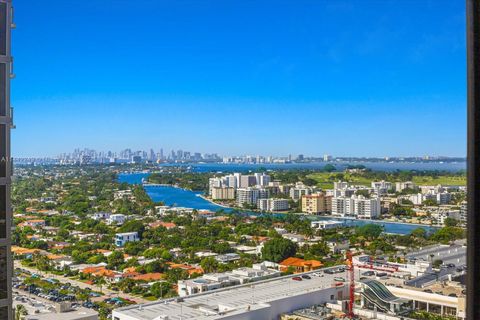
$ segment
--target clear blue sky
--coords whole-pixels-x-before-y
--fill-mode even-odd
[[[13,152],[16,157],[56,155],[80,146],[106,150],[154,148],[180,148],[184,150],[225,154],[320,155],[327,153],[337,156],[433,155],[464,156],[466,151],[466,79],[465,1],[438,0],[266,1],[103,0],[99,1],[70,0],[31,1],[15,0],[16,30],[12,31],[16,78],[12,84],[12,104],[15,108],[17,129],[13,133]]]

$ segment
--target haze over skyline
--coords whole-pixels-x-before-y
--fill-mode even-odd
[[[13,157],[52,156],[81,147],[116,151],[128,147],[135,149],[179,149],[228,155],[253,154],[270,155],[320,155],[327,153],[337,156],[420,156],[425,154],[463,157],[466,153],[466,84],[465,3],[461,1],[357,1],[306,1],[300,6],[298,2],[276,1],[234,3],[222,1],[139,1],[105,0],[100,2],[54,0],[49,2],[15,2],[15,21],[18,27],[13,32],[13,50],[16,79],[12,83],[12,101],[17,129],[12,132]]]

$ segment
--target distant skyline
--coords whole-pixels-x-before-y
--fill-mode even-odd
[[[110,0],[97,1],[54,0],[47,2],[14,1],[17,30],[13,30],[14,79],[12,83],[12,101],[17,129],[12,132],[13,157],[55,156],[78,147],[117,151],[126,147],[134,149],[178,149],[225,155],[286,155],[290,154],[379,157],[436,155],[465,157],[466,151],[466,72],[465,1],[434,0],[362,1],[196,1]]]

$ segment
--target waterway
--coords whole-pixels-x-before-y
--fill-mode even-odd
[[[197,209],[203,209],[213,211],[223,210],[227,213],[233,211],[230,209],[226,209],[200,197],[202,193],[169,186],[145,186],[145,190],[154,202],[162,202],[169,206],[183,207]],[[423,225],[389,222],[377,220],[374,221],[353,219],[311,216],[308,217],[314,220],[332,220],[343,221],[346,226],[361,226],[367,224],[375,224],[382,225],[386,233],[403,234],[409,234],[415,229],[420,227],[425,229],[429,234],[437,229],[436,228]],[[149,173],[131,173],[127,174],[120,174],[118,177],[119,182],[123,182],[131,184],[141,184],[143,179],[148,177]],[[259,213],[245,211],[241,214],[254,215],[259,215]],[[279,216],[282,214],[274,214]]]
[[[374,162],[358,161],[344,162],[322,162],[300,163],[272,164],[235,164],[213,163],[198,163],[162,164],[162,166],[168,166],[187,167],[194,172],[223,172],[227,173],[236,172],[245,172],[258,170],[260,168],[264,168],[267,170],[290,170],[295,169],[318,170],[323,168],[327,164],[334,165],[338,171],[342,171],[351,165],[362,165],[372,170],[377,171],[394,172],[392,171],[403,170],[434,171],[432,170],[455,172],[466,170],[466,162],[462,161],[456,162]]]

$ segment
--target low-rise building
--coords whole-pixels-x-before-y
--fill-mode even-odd
[[[252,319],[277,319],[284,313],[311,306],[315,304],[332,303],[345,299],[348,293],[346,285],[332,286],[335,275],[325,274],[324,278],[312,276],[308,281],[293,281],[291,276],[275,278],[216,290],[183,297],[179,299],[167,299],[142,305],[136,305],[113,310],[112,319],[119,320],[168,319],[178,319],[181,314],[185,318],[200,320],[217,319],[239,320]]]
[[[93,212],[92,219],[95,220],[105,220],[109,218],[111,214],[110,212],[95,212],[94,214]]]
[[[312,221],[311,224],[311,228],[319,230],[332,229],[339,228],[345,226],[344,222],[335,220],[321,220],[317,221]]]
[[[292,268],[294,273],[300,273],[307,272],[319,269],[323,266],[322,262],[321,262],[317,260],[306,260],[299,258],[291,257],[286,259],[279,263],[280,271],[284,272],[288,271]]]
[[[266,268],[263,264],[254,265],[250,268],[241,268],[223,273],[216,273],[206,274],[198,278],[178,281],[177,292],[181,297],[203,292],[209,291],[221,288],[263,280],[279,276],[281,275],[281,271]]]
[[[227,263],[239,260],[240,259],[240,255],[235,253],[226,253],[228,254],[219,255],[215,256],[215,258],[218,262],[223,263]]]
[[[115,236],[115,245],[118,247],[122,247],[128,242],[133,242],[140,241],[140,239],[138,235],[138,232],[129,232],[125,233],[117,233]]]
[[[126,220],[126,216],[122,214],[111,214],[107,220],[108,224],[113,225],[122,225],[124,224]]]

